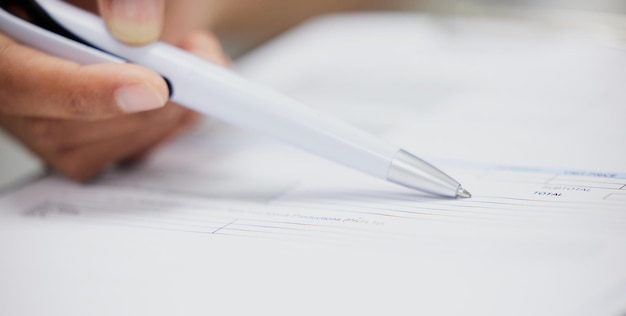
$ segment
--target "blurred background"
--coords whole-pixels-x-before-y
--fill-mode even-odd
[[[220,36],[229,54],[234,58],[239,56],[277,35],[305,20],[320,14],[335,12],[345,12],[370,10],[413,11],[432,15],[451,16],[496,17],[510,19],[538,20],[556,28],[573,29],[626,46],[626,1],[622,0],[386,0],[319,0],[315,1],[301,0],[286,1],[282,0],[231,0],[227,1],[213,1],[211,10],[213,14],[210,27]]]

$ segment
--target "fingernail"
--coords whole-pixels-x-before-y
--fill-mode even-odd
[[[106,18],[109,31],[118,39],[128,44],[136,45],[145,44],[156,40],[160,36],[163,20],[163,14],[162,1],[154,0],[110,0],[108,11]]]
[[[123,110],[124,112],[129,113],[144,111],[159,108],[165,105],[166,101],[158,92],[158,91],[144,84],[137,84],[118,88],[115,92],[115,98],[119,108]]]

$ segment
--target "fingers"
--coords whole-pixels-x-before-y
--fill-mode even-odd
[[[125,113],[132,113],[161,107],[166,103],[168,96],[168,89],[164,80],[157,74],[147,69],[132,64],[106,64],[82,66],[75,63],[50,56],[19,44],[0,34],[0,114],[87,120],[110,118]]]
[[[113,118],[108,120],[92,121],[64,120],[39,118],[17,117],[0,119],[1,125],[10,125],[11,129],[22,138],[24,142],[43,150],[60,150],[83,146],[88,144],[101,142],[107,139],[140,132],[148,127],[165,125],[172,121],[179,121],[189,110],[173,104],[169,104],[162,109]]]
[[[218,38],[211,33],[203,31],[196,31],[185,37],[178,45],[181,48],[203,58],[224,66],[231,66],[231,61],[224,51]]]
[[[149,43],[158,39],[161,33],[163,27],[164,13],[164,0],[98,0],[99,7],[100,11],[111,34],[121,41],[133,45],[140,45]]]
[[[73,179],[81,181],[89,180],[113,164],[139,160],[158,145],[188,127],[198,118],[198,114],[173,104],[155,110],[125,115],[118,114],[145,110],[167,98],[167,86],[161,77],[146,69],[131,65],[113,65],[83,66],[48,56],[17,44],[0,34],[0,124],[26,145],[33,152],[53,168]],[[178,45],[183,48],[220,64],[228,64],[228,60],[215,37],[204,32],[197,32],[190,35]]]
[[[162,142],[178,130],[179,125],[184,123],[183,116],[177,120],[169,121],[159,126],[152,126],[142,131],[116,137],[74,148],[66,149],[56,153],[50,160],[55,167],[67,176],[78,181],[86,181],[95,177],[106,168],[118,162],[130,159],[139,153],[144,152]]]
[[[200,120],[201,116],[197,113],[192,111],[186,110],[185,112],[179,121],[179,124],[161,139],[157,140],[150,145],[136,152],[131,156],[120,161],[119,164],[121,166],[132,166],[142,162],[154,149],[163,143],[167,142],[171,138],[181,133],[190,128],[194,125]]]
[[[42,120],[30,122],[13,118],[0,116],[0,124],[24,143],[36,154],[49,164],[52,168],[75,180],[86,181],[96,176],[107,167],[121,161],[132,159],[141,154],[145,153],[149,150],[189,125],[191,120],[197,114],[170,103],[162,109],[154,111],[149,115],[142,113],[96,122],[79,122],[51,120],[47,122]],[[24,133],[24,129],[33,129],[43,131],[47,130],[50,135],[57,135],[48,138],[47,142],[43,145],[41,140],[31,132]],[[43,121],[48,125],[41,125]],[[46,126],[43,130],[39,126]],[[99,126],[92,126],[94,123]]]

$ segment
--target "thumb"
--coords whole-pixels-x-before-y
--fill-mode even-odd
[[[121,41],[133,45],[140,45],[149,43],[158,39],[162,31],[164,16],[164,0],[98,0],[99,7],[100,11],[111,34]]]
[[[18,116],[28,116],[88,120],[104,119],[127,113],[143,111],[163,106],[167,102],[168,89],[164,80],[157,74],[145,68],[130,64],[103,64],[83,66],[72,62],[47,55],[16,43],[0,34],[0,113]]]

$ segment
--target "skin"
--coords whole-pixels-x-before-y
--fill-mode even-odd
[[[168,90],[162,78],[150,70],[135,65],[123,64],[79,65],[73,62],[54,57],[21,45],[0,32],[0,126],[21,142],[51,168],[77,181],[89,181],[110,166],[138,162],[158,145],[191,126],[198,118],[198,114],[167,101]],[[229,62],[216,36],[207,30],[214,30],[222,36],[246,40],[251,47],[311,16],[325,12],[381,8],[381,3],[389,4],[396,1],[364,0],[321,0],[313,2],[306,0],[69,0],[73,4],[102,15],[112,35],[121,41],[131,45],[143,45],[159,39],[168,42],[221,65],[227,66]]]
[[[198,118],[197,114],[172,103],[166,103],[168,91],[165,83],[160,76],[150,70],[134,65],[105,64],[85,66],[51,56],[21,45],[0,33],[0,125],[52,168],[73,179],[80,181],[90,180],[112,164],[134,162],[139,160],[156,146],[192,125]],[[140,16],[122,16],[129,21],[124,21],[104,10],[109,26],[115,28],[117,23],[128,28],[138,28],[141,36],[134,36],[132,31],[112,33],[121,40],[137,45],[146,44],[162,36],[164,21],[186,20],[176,31],[169,31],[163,39],[195,54],[223,65],[227,64],[228,60],[215,36],[203,30],[202,25],[176,15],[185,12],[172,5],[171,15],[165,15],[163,1],[153,0],[138,0],[144,5],[152,5],[161,11],[162,19],[145,19]],[[135,107],[125,108],[119,100],[119,95],[126,95],[127,99],[134,100]],[[96,2],[77,1],[80,6],[96,11]],[[112,0],[98,2],[101,8],[110,7]],[[188,5],[188,1],[171,2]],[[134,93],[136,87],[140,87],[141,93]],[[156,27],[156,31],[144,31]]]

